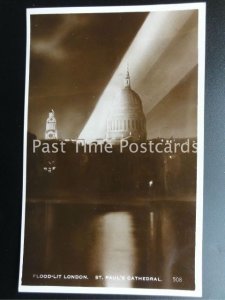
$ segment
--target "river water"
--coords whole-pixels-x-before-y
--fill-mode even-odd
[[[124,287],[182,289],[194,289],[195,213],[195,202],[165,199],[147,202],[137,205],[138,201],[134,201],[130,204],[121,202],[117,197],[116,205],[112,202],[97,204],[91,201],[79,202],[49,199],[43,200],[34,199],[27,204],[26,213],[23,276],[22,283],[28,285],[92,286],[99,287]]]

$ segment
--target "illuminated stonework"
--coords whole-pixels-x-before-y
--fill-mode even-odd
[[[58,138],[56,124],[56,120],[53,109],[49,112],[49,115],[46,121],[46,122],[45,139],[49,140],[52,139],[56,139]]]
[[[146,138],[146,120],[143,111],[141,99],[137,93],[131,89],[130,84],[130,78],[128,70],[125,80],[125,86],[120,92],[119,96],[115,99],[113,107],[111,112],[107,120],[107,131],[106,138],[107,142],[114,144],[118,144],[122,138],[126,138],[134,142],[144,141]]]

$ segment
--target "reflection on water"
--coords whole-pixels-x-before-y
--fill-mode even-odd
[[[112,204],[105,205],[69,203],[48,200],[44,201],[34,201],[27,204],[24,258],[23,284],[50,285],[95,286],[158,288],[194,289],[194,261],[195,203],[182,201],[164,201],[152,202],[141,206]],[[173,277],[182,278],[182,282],[178,283],[173,281]],[[40,278],[44,274],[52,275],[47,279]],[[85,278],[78,277],[74,275],[81,275]]]
[[[133,234],[133,227],[132,216],[127,212],[114,212],[112,213],[106,213],[104,216],[100,217],[99,223],[99,227],[100,239],[98,243],[101,247],[101,251],[96,251],[96,255],[99,256],[99,264],[101,272],[104,276],[105,280],[105,286],[114,286],[116,281],[116,285],[126,287],[132,286],[130,281],[122,281],[118,280],[115,276],[121,275],[121,270],[123,276],[127,275],[126,276],[135,274],[136,250],[134,237]],[[110,280],[112,276],[115,280]]]

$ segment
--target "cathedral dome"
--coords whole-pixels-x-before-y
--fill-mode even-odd
[[[141,99],[137,93],[131,89],[130,84],[130,79],[128,71],[125,80],[125,87],[120,91],[118,95],[115,99],[112,108],[111,112],[107,120],[107,141],[117,145],[122,138],[128,138],[134,142],[141,141],[146,139],[146,122],[145,117],[143,111]]]
[[[135,113],[139,112],[143,113],[142,104],[141,100],[138,94],[129,87],[131,86],[127,86],[121,90],[117,98],[115,99],[113,107],[116,110],[121,110],[119,111],[125,110],[129,111],[133,110]]]

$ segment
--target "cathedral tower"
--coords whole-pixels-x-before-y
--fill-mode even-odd
[[[54,114],[54,110],[52,109],[49,113],[49,115],[46,121],[46,122],[45,139],[49,139],[48,140],[52,139],[56,139],[58,138],[56,124],[56,119]]]

